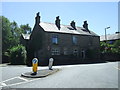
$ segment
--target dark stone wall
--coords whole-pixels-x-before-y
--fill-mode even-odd
[[[104,53],[102,54],[101,52],[101,60],[106,61],[120,61],[120,54],[112,53]]]
[[[100,40],[99,42],[99,37],[94,36],[93,38],[93,36],[81,35],[76,35],[61,33],[60,33],[44,32],[44,36],[45,35],[43,39],[43,45],[42,50],[41,48],[38,52],[38,57],[40,62],[39,63],[40,65],[45,64],[43,65],[48,65],[48,61],[50,57],[53,57],[55,60],[55,64],[57,64],[64,63],[62,64],[69,62],[69,63],[72,62],[70,63],[74,62],[83,61],[82,54],[82,50],[85,50],[86,58],[85,56],[84,61],[89,59],[98,59],[100,57],[99,53],[99,49],[100,45],[99,47],[100,43],[99,45]],[[59,48],[60,50],[60,55],[51,55],[51,52],[52,48]],[[58,35],[58,44],[53,44],[52,41],[52,35]],[[72,36],[76,36],[78,38],[78,42],[75,46],[72,41]],[[89,57],[87,53],[87,50],[90,49],[97,52],[93,52],[93,57]],[[73,50],[74,50],[77,49],[78,51],[78,55],[76,56],[73,55]],[[67,48],[68,52],[68,55],[64,55],[64,48]]]

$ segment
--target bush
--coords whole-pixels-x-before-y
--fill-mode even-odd
[[[22,65],[26,63],[26,50],[24,46],[20,45],[16,46],[15,46],[10,49],[10,63],[16,65],[21,65],[22,63]]]
[[[101,53],[107,53],[120,54],[120,40],[116,40],[113,44],[111,44],[103,42],[100,43],[100,47]]]

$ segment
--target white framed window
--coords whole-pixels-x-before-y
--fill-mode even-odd
[[[60,49],[56,48],[52,48],[51,53],[51,55],[60,55]]]
[[[78,50],[76,49],[73,50],[73,55],[76,56],[78,56]]]

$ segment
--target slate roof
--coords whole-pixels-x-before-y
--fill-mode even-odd
[[[120,39],[120,33],[116,33],[118,34],[108,34],[107,36],[107,40],[115,40]],[[105,41],[105,35],[101,35],[103,36],[100,36],[100,41]]]
[[[90,34],[87,30],[86,32],[85,29],[81,27],[76,27],[76,30],[74,29],[69,25],[60,25],[61,29],[60,27],[60,31],[54,23],[41,22],[39,25],[47,32],[51,32],[64,33],[75,34],[86,35],[99,36],[92,31],[90,31]]]

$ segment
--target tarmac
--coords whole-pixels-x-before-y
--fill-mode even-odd
[[[30,72],[22,73],[21,75],[22,77],[33,78],[42,78],[48,76],[57,72],[58,71],[60,70],[58,69],[54,69],[50,70],[48,69],[44,69],[42,70],[38,70],[36,75],[30,75],[34,72]]]

